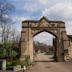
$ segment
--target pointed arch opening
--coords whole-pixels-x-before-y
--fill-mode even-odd
[[[43,31],[40,31],[35,34],[34,33],[33,39],[33,43],[34,55],[35,59],[34,57],[35,61],[49,61],[47,62],[52,61],[56,61],[56,48],[57,44],[56,46],[56,40],[57,36],[51,32],[45,30],[41,30]]]

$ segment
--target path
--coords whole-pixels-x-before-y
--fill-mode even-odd
[[[72,72],[72,63],[59,62],[37,62],[34,67],[33,67],[26,71],[29,72]]]
[[[25,72],[72,72],[72,62],[48,62],[53,60],[51,57],[54,55],[44,55],[44,53],[39,53],[41,54],[37,54],[37,56],[35,58],[36,64],[28,70]]]
[[[40,53],[35,56],[35,61],[43,61],[41,62],[45,61],[43,62],[48,61],[46,62],[50,61],[54,61],[54,59],[52,59],[53,55],[45,55],[45,53]]]

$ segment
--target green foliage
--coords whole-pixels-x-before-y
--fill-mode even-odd
[[[10,65],[15,66],[20,64],[20,60],[18,59],[11,62],[13,63]]]
[[[25,66],[24,65],[27,67],[31,65],[32,63],[30,60],[30,56],[29,55],[25,55],[25,59],[22,61],[20,61],[21,66]]]
[[[12,51],[11,56],[12,57],[16,57],[17,53],[16,51],[12,50],[11,53]]]
[[[7,68],[9,68],[17,65],[21,65],[23,67],[24,66],[28,67],[33,64],[32,63],[30,60],[30,56],[29,55],[25,55],[25,59],[21,61],[22,60],[17,59],[13,61],[7,61]]]
[[[17,58],[17,60],[11,61],[7,61],[7,63],[6,68],[10,70],[11,69],[13,69],[13,67],[20,64],[20,62]]]
[[[1,58],[12,57],[16,57],[17,53],[12,47],[13,47],[13,44],[10,42],[5,42],[1,45],[0,50],[0,56]]]
[[[38,53],[39,50],[41,53],[51,54],[55,51],[54,50],[53,46],[49,45],[47,45],[43,43],[36,42],[35,44],[34,42],[34,48],[36,53]]]

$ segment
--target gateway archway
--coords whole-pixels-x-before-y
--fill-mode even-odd
[[[63,40],[64,40],[68,39],[66,33],[65,27],[65,23],[62,21],[51,21],[44,17],[43,17],[39,20],[27,20],[22,22],[22,26],[21,39],[21,59],[25,59],[24,58],[25,55],[29,55],[32,62],[34,58],[33,52],[34,54],[33,47],[33,39],[32,41],[33,36],[34,36],[38,33],[44,31],[44,30],[50,33],[56,37],[54,40],[54,43],[56,44],[54,44],[56,48],[56,61],[64,61],[64,45]]]
[[[45,29],[44,31],[42,31],[34,35],[33,39],[33,43],[34,55],[34,61],[37,62],[52,62],[56,61],[56,50],[55,43],[53,43],[57,41],[55,41],[56,37],[49,32],[48,33]]]

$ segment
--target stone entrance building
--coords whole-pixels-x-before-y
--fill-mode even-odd
[[[39,20],[26,20],[22,22],[22,26],[21,39],[21,59],[25,59],[24,58],[25,55],[29,55],[32,62],[34,60],[34,56],[33,41],[33,37],[39,33],[45,31],[53,35],[54,36],[55,36],[54,42],[56,43],[54,43],[55,49],[55,53],[56,61],[64,61],[64,48],[68,48],[70,45],[69,41],[70,43],[70,41],[66,33],[65,27],[65,23],[62,21],[51,21],[46,18],[47,17],[43,17]]]

